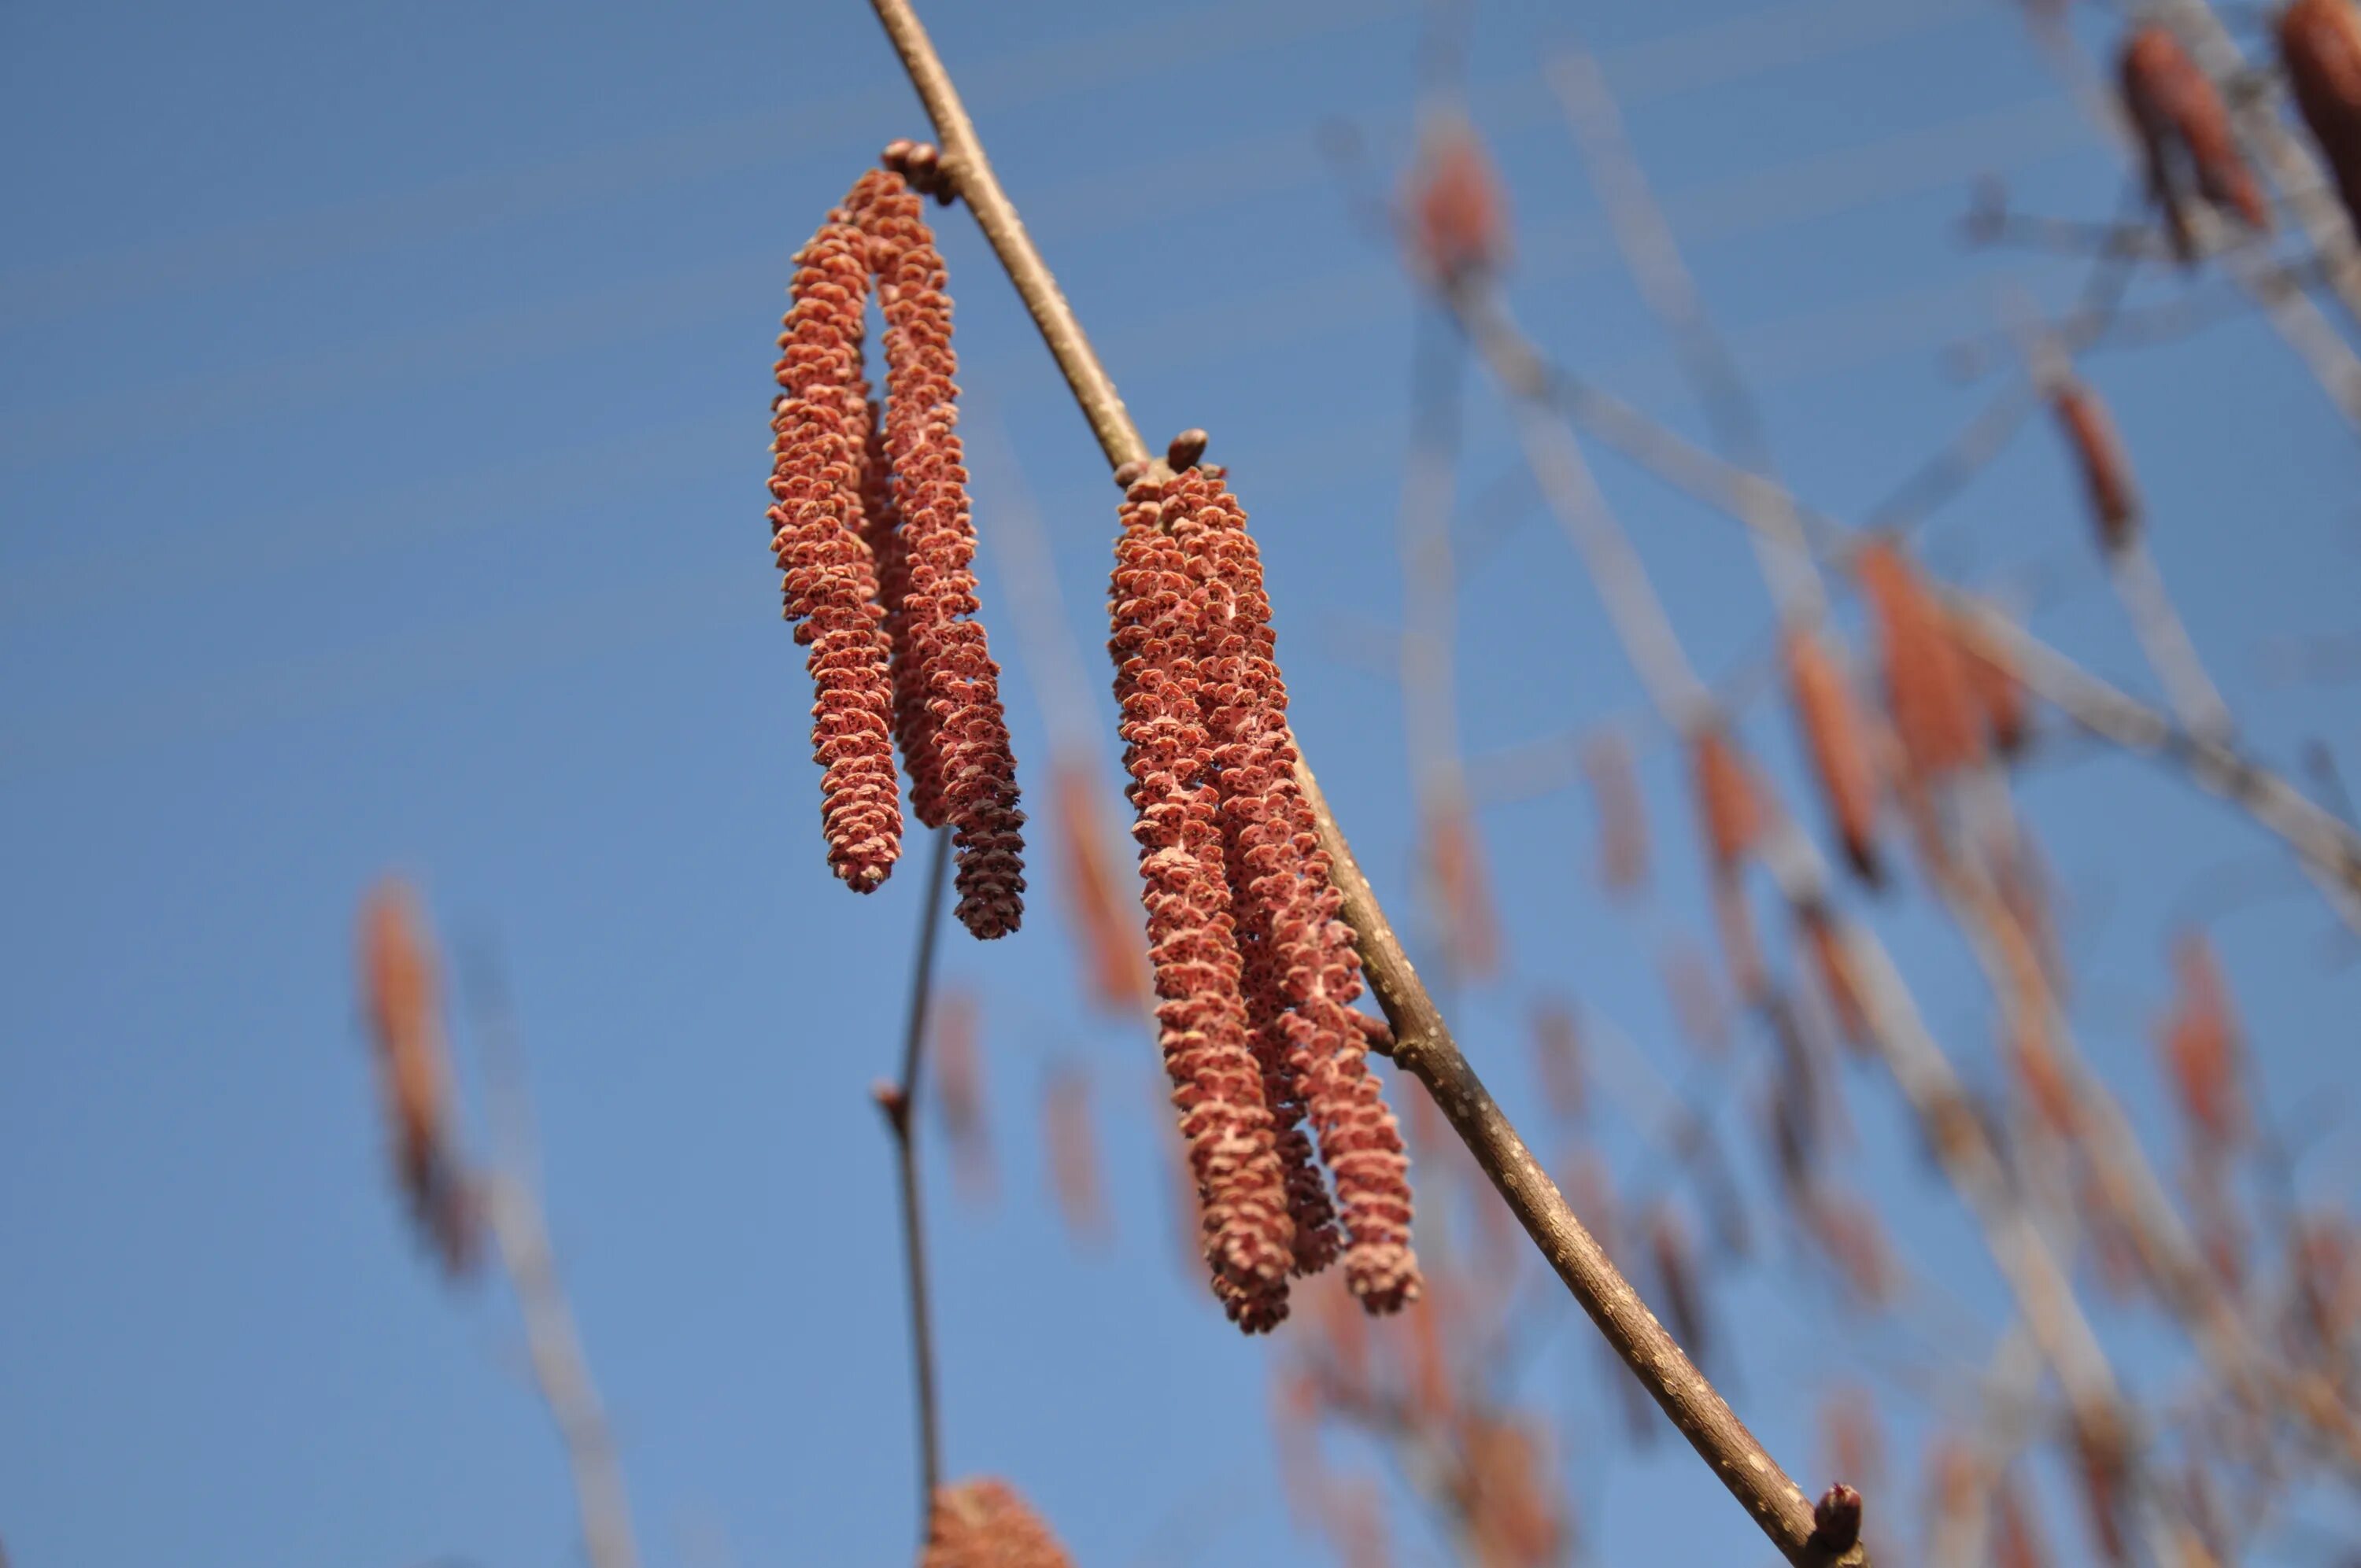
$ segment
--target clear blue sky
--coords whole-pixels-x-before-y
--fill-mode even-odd
[[[791,253],[880,144],[924,126],[865,5],[141,6],[90,3],[0,11],[0,1538],[20,1568],[572,1562],[566,1480],[498,1291],[452,1296],[425,1269],[389,1190],[349,971],[355,899],[388,866],[417,875],[447,937],[500,948],[530,1051],[560,1255],[613,1413],[652,1563],[880,1563],[906,1553],[911,1445],[889,1162],[866,1086],[887,1070],[918,878],[858,901],[825,875],[799,668],[763,541],[766,373]],[[1315,148],[1322,121],[1350,118],[1389,168],[1410,145],[1418,15],[1388,0],[1184,0],[1154,7],[1036,1],[926,7],[1014,193],[1149,433],[1207,426],[1265,540],[1301,733],[1389,903],[1411,901],[1400,712],[1383,649],[1400,598],[1394,532],[1415,305],[1390,257],[1357,231]],[[2002,5],[1976,0],[1685,0],[1680,5],[1480,5],[1468,78],[1515,194],[1518,309],[1554,351],[1686,430],[1697,416],[1612,252],[1535,62],[1583,29],[1806,495],[1857,515],[1980,405],[1939,351],[1993,325],[2008,288],[2064,302],[2070,265],[1963,253],[1954,229],[1974,175],[1997,170],[2035,211],[2112,213],[2120,170]],[[951,938],[949,973],[981,993],[1005,1196],[994,1210],[936,1201],[950,1468],[1012,1475],[1088,1563],[1299,1563],[1269,1469],[1262,1343],[1242,1343],[1172,1264],[1145,1038],[1086,1013],[1044,847],[1025,932],[989,948]],[[2355,1180],[2353,950],[2261,837],[2154,769],[2061,747],[2021,784],[2064,886],[2084,1040],[2171,1156],[2148,1044],[2175,911],[2221,912],[2215,926],[2281,1115],[2316,1139],[2306,1179],[2340,1197]],[[2360,766],[2353,686],[2273,679],[2274,639],[2354,632],[2356,447],[2278,340],[2245,321],[2091,365],[2138,458],[2164,569],[2259,751],[2285,762],[2315,736]],[[1689,1074],[1653,963],[1667,934],[1708,932],[1671,756],[1646,756],[1661,850],[1654,902],[1636,918],[1592,895],[1587,807],[1571,792],[1486,814],[1513,970],[1459,1003],[1462,1039],[1515,1111],[1533,1113],[1521,1024],[1533,996],[1574,994],[1676,1080]],[[1476,394],[1461,494],[1521,509],[1504,543],[1466,564],[1460,701],[1476,754],[1636,712],[1640,696],[1566,548],[1523,496],[1497,401]],[[1044,512],[1074,633],[1093,647],[1115,493],[1012,296],[961,215],[944,223],[970,396],[1005,428]],[[2146,686],[2052,437],[2035,428],[1929,527],[1928,555],[1949,572],[2035,590],[2039,628],[2102,670]],[[1565,1472],[1598,1561],[1756,1562],[1752,1527],[1675,1443],[1627,1453],[1578,1327],[1534,1366],[1529,1394],[1576,1435]],[[1791,1263],[1730,1285],[1734,1399],[1791,1468],[1816,1474],[1807,1390],[1919,1344],[1892,1328],[1826,1327]],[[1770,612],[1733,530],[1611,462],[1604,475],[1708,671],[1759,651]],[[1850,1179],[1880,1195],[1914,1267],[1951,1298],[1943,1348],[1975,1365],[2004,1318],[1969,1232],[1864,1075]],[[1043,1201],[1033,1106],[1058,1060],[1093,1071],[1118,1235],[1105,1255],[1076,1251]],[[1882,916],[1936,1026],[1979,1082],[1995,1081],[1989,1007],[1963,952],[1914,895]],[[1010,624],[994,616],[1021,757],[1042,800],[1042,714]],[[2169,1387],[2175,1341],[2137,1316],[2108,1324],[2143,1388]],[[1745,1170],[1762,1042],[1747,1038],[1721,1118]],[[1798,800],[1786,725],[1758,709],[1748,736]],[[1627,1170],[1642,1140],[1609,1114],[1604,1147]]]

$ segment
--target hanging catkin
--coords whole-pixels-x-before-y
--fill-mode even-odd
[[[1848,678],[1817,633],[1800,628],[1789,633],[1784,642],[1789,679],[1798,724],[1847,861],[1864,882],[1877,886],[1883,874],[1876,849],[1877,778],[1870,734]]]
[[[1895,543],[1881,537],[1861,547],[1853,565],[1877,628],[1889,713],[1910,779],[1921,787],[1984,760],[1984,728],[1958,641],[1946,613]]]
[[[1138,477],[1128,488],[1111,600],[1117,678],[1139,836],[1167,1057],[1192,1155],[1213,1129],[1200,1106],[1236,1099],[1224,1058],[1183,1036],[1177,1049],[1171,1019],[1240,1017],[1259,1077],[1258,1125],[1280,1179],[1290,1264],[1300,1274],[1321,1267],[1336,1251],[1326,1193],[1298,1122],[1308,1115],[1335,1186],[1347,1282],[1368,1310],[1391,1311],[1418,1294],[1419,1277],[1409,1242],[1411,1201],[1401,1135],[1365,1061],[1368,1037],[1351,1004],[1360,991],[1359,968],[1307,802],[1294,782],[1295,756],[1260,562],[1242,510],[1217,475],[1186,465],[1174,478]],[[1239,1255],[1263,1256],[1268,1190],[1225,1206],[1205,1169],[1199,1171],[1217,1288],[1243,1328],[1267,1327],[1284,1309],[1283,1275],[1237,1271]],[[1201,890],[1217,877],[1221,897],[1211,916],[1177,889]],[[1234,968],[1199,954],[1236,954]],[[1186,846],[1190,865],[1175,864],[1177,846]]]
[[[1142,486],[1127,498],[1111,586],[1112,655],[1139,853],[1163,1054],[1202,1207],[1204,1245],[1217,1292],[1249,1332],[1273,1326],[1285,1310],[1285,1279],[1294,1261],[1288,1196],[1258,1062],[1251,1049],[1235,925],[1230,910],[1210,739],[1200,714],[1198,644],[1210,595],[1191,575],[1185,554],[1163,525],[1159,494]]]
[[[2137,27],[2126,38],[2120,59],[2120,83],[2125,108],[2142,138],[2150,198],[2158,206],[2174,248],[2184,263],[2195,259],[2197,241],[2190,221],[2189,199],[2192,192],[2216,210],[2234,214],[2255,229],[2268,231],[2272,224],[2260,190],[2237,145],[2225,105],[2216,87],[2168,27],[2153,22]]]
[[[821,768],[823,823],[831,869],[855,891],[871,892],[889,875],[900,850],[901,820],[889,733],[894,704],[888,643],[862,500],[869,423],[862,364],[868,280],[864,244],[851,215],[880,175],[865,175],[798,254],[774,374],[784,394],[774,406],[770,522],[787,618],[798,641],[810,649],[807,664],[815,683],[813,744]]]
[[[2103,403],[2086,384],[2070,378],[2052,391],[2052,410],[2081,472],[2093,523],[2103,550],[2111,554],[2129,544],[2136,532],[2140,503],[2119,436]]]
[[[2319,150],[2329,166],[2353,231],[2361,235],[2361,15],[2349,0],[2296,0],[2281,14],[2279,24],[2279,53],[2293,97]]]
[[[928,827],[951,826],[958,852],[959,917],[979,938],[991,938],[1016,929],[1022,914],[1022,822],[1012,749],[998,691],[998,668],[989,656],[972,565],[976,545],[957,420],[956,365],[946,271],[917,197],[895,172],[872,172],[865,199],[856,210],[884,319],[887,397],[883,445],[891,463],[898,596],[884,604],[894,624],[902,704],[896,725],[913,776],[913,809]]]
[[[380,1091],[390,1128],[396,1179],[423,1234],[433,1245],[446,1276],[456,1279],[471,1271],[478,1253],[478,1226],[469,1182],[456,1147],[450,1104],[449,1074],[435,960],[415,895],[407,885],[390,877],[370,890],[361,905],[358,948],[363,1009],[377,1056]]]

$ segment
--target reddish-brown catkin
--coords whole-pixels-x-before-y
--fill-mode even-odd
[[[1351,1005],[1361,991],[1360,966],[1309,806],[1293,781],[1296,758],[1260,559],[1239,505],[1217,475],[1192,466],[1165,484],[1146,483],[1160,498],[1160,515],[1209,597],[1200,629],[1200,710],[1210,733],[1234,914],[1246,961],[1246,995],[1290,1178],[1300,1271],[1315,1269],[1327,1262],[1326,1207],[1308,1157],[1287,1139],[1298,1103],[1308,1113],[1336,1189],[1345,1235],[1343,1255],[1348,1284],[1368,1310],[1389,1312],[1417,1296],[1421,1284],[1410,1240],[1411,1201],[1400,1132],[1366,1061],[1367,1037]]]
[[[1709,864],[1718,879],[1735,877],[1760,838],[1763,824],[1753,781],[1730,733],[1716,722],[1699,727],[1691,737],[1692,783]]]
[[[2245,1126],[2245,1107],[2240,1087],[2240,1034],[2225,982],[2209,940],[2192,930],[2178,938],[2171,956],[2177,986],[2173,1006],[2164,1024],[2161,1041],[2166,1065],[2189,1126],[2201,1146],[2219,1149],[2236,1143]]]
[[[930,1508],[928,1540],[920,1558],[920,1568],[1071,1568],[1071,1560],[1049,1527],[1013,1487],[996,1478],[977,1478],[938,1488]]]
[[[2349,0],[2295,0],[2280,16],[2279,26],[2279,52],[2293,95],[2317,147],[2332,170],[2350,225],[2361,235],[2361,14]]]
[[[871,892],[887,877],[900,851],[901,819],[890,736],[893,700],[888,643],[862,502],[869,422],[862,366],[868,273],[863,243],[852,218],[881,175],[865,175],[798,254],[774,376],[785,394],[774,403],[771,522],[774,556],[783,574],[784,606],[815,682],[813,747],[822,773],[823,821],[831,869],[855,891]]]
[[[2119,65],[2124,104],[2142,137],[2150,197],[2160,207],[2173,245],[2185,261],[2194,258],[2194,240],[2188,220],[2188,186],[2215,209],[2232,212],[2256,229],[2269,230],[2272,222],[2259,188],[2238,147],[2224,101],[2216,88],[2170,30],[2158,23],[2136,27],[2125,40]]]
[[[1984,731],[1960,651],[1949,619],[1896,543],[1882,537],[1863,546],[1855,557],[1855,570],[1877,626],[1888,708],[1912,782],[1923,786],[1984,759]]]
[[[1288,1193],[1241,989],[1242,963],[1226,881],[1212,740],[1200,713],[1200,643],[1213,598],[1165,525],[1161,487],[1144,480],[1127,495],[1110,591],[1111,648],[1133,806],[1163,1052],[1199,1196],[1205,1252],[1224,1305],[1247,1332],[1268,1330],[1285,1314],[1285,1278],[1295,1261]]]
[[[917,197],[896,173],[873,172],[868,198],[856,211],[886,324],[887,400],[884,445],[892,464],[892,494],[899,520],[900,602],[885,607],[895,613],[901,656],[916,668],[904,681],[905,707],[898,725],[914,778],[914,808],[929,828],[950,823],[958,852],[958,916],[978,938],[996,938],[1018,928],[1022,913],[1022,825],[1012,747],[998,690],[999,669],[989,655],[972,565],[976,545],[957,422],[956,364],[946,271]],[[906,707],[910,696],[923,697],[923,718]]]
[[[2103,403],[2085,384],[2069,378],[2052,393],[2052,411],[2081,473],[2094,528],[2103,550],[2111,554],[2128,545],[2136,533],[2140,510],[2139,498],[2119,434]]]
[[[1817,633],[1797,629],[1784,640],[1789,679],[1799,727],[1826,800],[1829,817],[1850,864],[1864,882],[1877,886],[1883,873],[1876,849],[1877,773],[1867,722],[1857,703],[1850,681]]]
[[[447,1062],[434,959],[414,894],[405,883],[387,878],[364,897],[359,922],[359,965],[365,1013],[376,1051],[382,1098],[390,1122],[396,1178],[422,1230],[435,1247],[446,1276],[456,1278],[470,1271],[478,1254],[478,1226],[452,1125]]]

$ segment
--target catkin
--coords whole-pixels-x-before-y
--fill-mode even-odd
[[[435,962],[414,894],[403,883],[388,878],[364,898],[359,921],[359,967],[365,1013],[379,1064],[381,1092],[390,1128],[396,1179],[447,1276],[456,1279],[471,1271],[478,1253],[478,1225],[452,1125],[447,1062]]]
[[[1897,544],[1882,537],[1863,546],[1855,558],[1855,570],[1877,626],[1889,714],[1912,782],[1922,786],[1983,760],[1985,734],[1958,641],[1946,614]]]
[[[921,201],[897,174],[873,170],[855,212],[884,319],[887,397],[883,445],[892,464],[891,494],[896,516],[898,599],[886,602],[904,673],[898,729],[914,779],[913,809],[928,827],[951,826],[957,850],[958,916],[975,936],[989,939],[1017,929],[1022,916],[1022,824],[1011,744],[983,628],[973,617],[979,607],[972,562],[976,544],[957,422],[956,362],[945,266],[923,217]]]
[[[2329,166],[2350,225],[2361,236],[2361,15],[2348,0],[2295,0],[2280,16],[2279,26],[2279,52],[2293,97],[2319,150]]]
[[[1230,909],[1210,737],[1200,716],[1198,646],[1210,597],[1164,524],[1158,487],[1143,482],[1126,498],[1110,595],[1115,688],[1138,845],[1163,1054],[1202,1209],[1204,1244],[1218,1295],[1249,1332],[1274,1326],[1285,1310],[1285,1280],[1294,1260],[1288,1194],[1258,1063],[1251,1048],[1235,923]]]
[[[1867,726],[1844,672],[1817,633],[1799,629],[1787,635],[1785,648],[1789,682],[1806,750],[1824,795],[1831,820],[1850,864],[1864,882],[1876,886],[1883,878],[1876,847],[1877,775]]]
[[[1217,476],[1191,466],[1169,480],[1142,477],[1128,488],[1111,599],[1117,690],[1136,813],[1167,1060],[1199,1179],[1216,1290],[1244,1329],[1268,1328],[1284,1310],[1284,1274],[1313,1272],[1341,1252],[1349,1287],[1369,1310],[1390,1311],[1417,1295],[1420,1280],[1409,1241],[1411,1201],[1401,1135],[1366,1063],[1368,1036],[1351,1004],[1360,992],[1359,967],[1309,806],[1294,780],[1295,755],[1258,553],[1236,501]],[[1235,1027],[1250,1055],[1257,1091],[1249,1105],[1227,1031]],[[1336,1188],[1332,1205],[1301,1123],[1308,1119]],[[1229,1166],[1212,1157],[1225,1135],[1244,1142]],[[1272,1270],[1273,1244],[1284,1243],[1288,1266]],[[1219,1042],[1203,1043],[1210,1022],[1218,1024]]]
[[[1690,737],[1692,783],[1709,864],[1717,879],[1727,880],[1737,874],[1760,838],[1763,824],[1753,782],[1729,732],[1717,722],[1699,726]]]
[[[976,1478],[937,1488],[930,1505],[927,1540],[919,1560],[919,1568],[1071,1568],[1071,1559],[1047,1524],[1011,1486],[995,1478]]]
[[[1217,684],[1205,691],[1224,822],[1238,824],[1244,852],[1232,878],[1232,900],[1245,929],[1267,930],[1279,988],[1257,1013],[1257,1035],[1282,1067],[1274,1086],[1300,1093],[1334,1179],[1345,1236],[1342,1255],[1349,1288],[1373,1311],[1392,1311],[1419,1293],[1419,1276],[1410,1244],[1411,1200],[1400,1133],[1366,1060],[1367,1036],[1351,1004],[1361,992],[1360,966],[1308,803],[1294,781],[1296,748],[1287,719],[1288,695],[1275,661],[1275,633],[1257,547],[1246,528],[1246,515],[1220,477],[1192,466],[1166,486],[1166,516],[1217,593],[1204,643]],[[1297,1207],[1299,1271],[1311,1272],[1327,1262],[1325,1243],[1305,1243],[1307,1223],[1324,1231],[1325,1203]],[[1290,1190],[1320,1190],[1308,1159],[1290,1158]]]
[[[2093,524],[2103,550],[2110,554],[2128,546],[2136,532],[2139,515],[2139,500],[2121,440],[2103,403],[2090,389],[2079,381],[2068,380],[2052,393],[2052,410],[2082,477]]]
[[[2196,242],[2187,209],[2191,191],[2215,209],[2233,213],[2255,229],[2268,231],[2272,222],[2259,188],[2238,147],[2221,93],[2170,30],[2159,23],[2136,27],[2125,40],[2120,59],[2120,82],[2125,107],[2141,137],[2150,198],[2159,207],[2175,250],[2184,262],[2194,260]]]
[[[770,522],[786,612],[815,683],[813,744],[822,778],[823,823],[831,869],[855,891],[871,892],[889,875],[900,849],[901,819],[889,733],[894,707],[889,647],[862,500],[870,423],[862,369],[868,276],[864,244],[852,218],[878,175],[865,175],[798,254],[774,374],[784,394],[774,406]]]

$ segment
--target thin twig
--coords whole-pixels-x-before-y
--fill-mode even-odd
[[[639,1560],[620,1462],[567,1299],[558,1276],[539,1190],[533,1117],[522,1055],[499,990],[496,971],[484,965],[471,978],[477,1033],[485,1056],[492,1159],[482,1178],[482,1200],[499,1255],[520,1310],[533,1375],[568,1457],[583,1536],[583,1552],[591,1568],[634,1568]]]
[[[1867,1555],[1856,1545],[1839,1557],[1817,1538],[1813,1506],[1688,1359],[1581,1224],[1459,1050],[1361,872],[1308,764],[1299,758],[1295,775],[1312,809],[1373,991],[1394,1028],[1397,1064],[1417,1075],[1570,1290],[1675,1424],[1783,1554],[1795,1563],[1864,1563]],[[1111,466],[1154,462],[1143,439],[992,170],[958,93],[907,0],[871,0],[928,115],[957,189],[1024,300]]]
[[[924,1540],[940,1477],[939,1417],[924,1238],[920,1178],[915,1132],[922,1057],[932,992],[936,953],[950,861],[950,828],[937,828],[931,851],[911,978],[898,1081],[879,1084],[873,1092],[895,1144],[909,1306],[914,1391],[918,1431],[919,1533]]]

